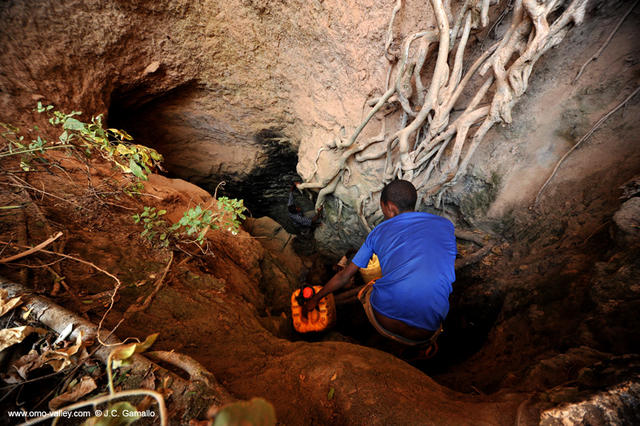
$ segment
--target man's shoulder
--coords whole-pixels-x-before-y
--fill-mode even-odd
[[[399,216],[406,215],[404,218],[408,221],[423,222],[439,223],[440,224],[454,226],[452,222],[448,219],[442,216],[426,212],[419,211],[410,212],[404,213]]]
[[[415,211],[402,213],[390,219],[383,221],[375,227],[369,235],[373,235],[374,236],[380,233],[396,232],[397,230],[410,228],[421,225],[427,226],[430,228],[434,228],[447,229],[454,233],[454,224],[447,218],[437,215],[425,212],[418,212]]]
[[[444,226],[444,224],[449,225],[452,227],[454,227],[453,223],[448,218],[434,214],[429,213],[425,212],[418,212],[424,215],[425,219],[431,220],[437,223],[442,223]]]

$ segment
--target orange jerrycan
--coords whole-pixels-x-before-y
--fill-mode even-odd
[[[382,277],[382,273],[380,264],[377,255],[373,254],[366,268],[360,268],[360,273],[362,277],[365,284],[367,284],[374,280],[376,280]]]
[[[322,286],[312,286],[306,285],[301,288],[294,291],[291,297],[291,305],[293,324],[296,331],[300,333],[315,332],[326,330],[334,324],[336,319],[336,309],[333,294],[330,294],[322,298],[315,309],[303,317],[302,305],[322,289]]]

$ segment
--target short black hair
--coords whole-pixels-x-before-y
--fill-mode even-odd
[[[394,203],[398,208],[400,212],[413,211],[417,200],[417,191],[413,184],[409,181],[396,179],[385,186],[382,191],[381,196],[381,201],[386,203],[390,201]]]

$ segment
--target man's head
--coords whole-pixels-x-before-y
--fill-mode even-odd
[[[383,189],[381,194],[380,201],[381,207],[386,219],[403,212],[413,211],[414,210],[417,198],[417,191],[411,182],[403,180],[394,180],[386,185]]]

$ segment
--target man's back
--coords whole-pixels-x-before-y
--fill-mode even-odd
[[[422,329],[436,330],[448,312],[449,307],[448,298],[452,289],[451,284],[455,279],[454,264],[456,253],[456,244],[453,224],[445,218],[422,212],[405,212],[389,219],[377,226],[369,235],[353,262],[360,267],[365,266],[373,253],[377,254],[380,261],[383,275],[374,286],[371,298],[371,304],[376,311],[388,317]]]

